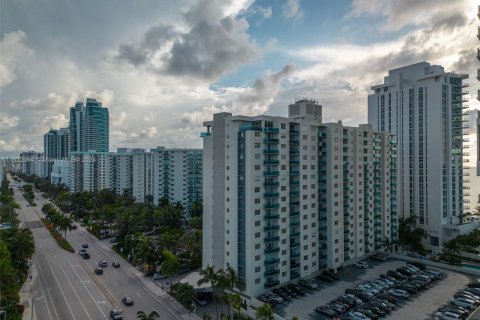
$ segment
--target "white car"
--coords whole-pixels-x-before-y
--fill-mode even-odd
[[[368,268],[368,263],[363,261],[358,261],[360,262],[355,262],[354,265],[356,267],[364,269]]]
[[[371,292],[376,295],[377,294],[379,294],[379,290],[378,290],[372,286],[366,284],[362,284],[358,286],[359,289],[366,290]]]
[[[370,320],[370,318],[359,312],[349,312],[347,315],[352,318],[356,320]]]
[[[456,314],[447,311],[445,312],[439,312],[435,313],[435,319],[448,320],[452,320],[463,319]]]
[[[413,271],[419,272],[420,270],[419,268],[411,264],[408,263],[405,265],[409,268],[415,270]]]
[[[463,307],[468,309],[473,310],[477,307],[476,306],[473,300],[471,300],[463,298],[453,298],[450,303],[453,305]]]
[[[391,289],[393,290],[389,290],[388,293],[395,297],[398,297],[403,299],[407,299],[409,296],[408,292],[404,291],[406,290],[396,289]]]
[[[279,296],[271,292],[267,292],[266,294],[265,292],[265,296],[270,299],[276,302],[277,303],[281,303],[285,300]]]

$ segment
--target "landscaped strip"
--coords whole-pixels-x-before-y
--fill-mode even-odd
[[[74,253],[75,251],[68,241],[63,238],[58,231],[53,228],[52,225],[47,222],[45,218],[41,218],[41,220],[49,231],[54,239],[55,239],[59,246],[68,251]]]

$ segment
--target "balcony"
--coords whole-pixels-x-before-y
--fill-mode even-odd
[[[279,182],[273,182],[269,181],[271,182],[265,182],[264,185],[266,187],[277,187],[279,186]]]
[[[298,237],[300,236],[300,232],[298,230],[297,232],[291,233],[290,236],[291,238]]]
[[[264,276],[271,276],[279,274],[281,272],[278,270],[269,270],[264,272]]]
[[[277,133],[279,132],[279,128],[268,127],[264,127],[263,130],[263,132],[268,132]]]
[[[265,215],[264,218],[266,220],[277,220],[279,218],[279,214],[271,214],[269,215]]]
[[[300,215],[300,212],[298,211],[291,211],[290,213],[290,217],[296,217]]]
[[[300,173],[300,171],[298,170],[290,170],[289,174],[292,175],[299,175]]]
[[[209,132],[201,132],[200,135],[201,138],[203,138],[211,135],[211,133]]]
[[[295,227],[300,225],[300,222],[298,221],[294,222],[290,222],[289,226],[291,227]]]
[[[299,165],[300,163],[300,161],[298,160],[291,160],[289,161],[290,165]]]
[[[291,253],[290,256],[291,260],[292,259],[300,257],[300,252],[294,252],[296,253]]]
[[[273,259],[268,259],[264,260],[264,265],[271,265],[279,263],[280,259],[278,258],[271,258]]]
[[[269,231],[274,231],[279,229],[281,227],[278,225],[269,225],[271,226],[266,226],[264,227],[264,231],[268,232]]]
[[[291,201],[290,204],[290,206],[298,206],[300,203],[300,201]]]
[[[479,80],[480,82],[480,68],[478,68],[477,71],[477,78],[476,76],[477,80]]]
[[[241,126],[240,131],[262,131],[262,128],[258,126],[247,125],[242,127]]]
[[[299,145],[299,140],[289,140],[289,144],[292,145]]]
[[[290,129],[289,132],[291,134],[299,134],[300,131],[297,129]]]
[[[279,154],[279,150],[278,149],[268,148],[269,149],[264,149],[264,154]]]
[[[280,251],[280,248],[278,247],[275,247],[271,248],[265,248],[264,253],[267,254],[278,252]]]
[[[291,196],[298,196],[300,192],[301,191],[295,190],[297,191],[290,191],[289,194]]]
[[[279,193],[277,192],[267,192],[269,193],[264,193],[264,198],[274,198],[279,197]]]
[[[277,160],[266,160],[262,163],[264,163],[264,165],[279,165],[279,162],[281,161]]]
[[[279,139],[277,138],[265,138],[264,141],[264,143],[269,144],[277,144],[279,143]]]
[[[273,237],[268,237],[264,238],[264,242],[266,243],[270,242],[274,242],[279,241],[279,236],[271,236]]]
[[[271,204],[265,204],[264,208],[267,209],[274,209],[279,208],[279,204],[278,203],[275,203]]]
[[[299,180],[290,180],[290,185],[299,185]]]
[[[294,263],[290,263],[290,268],[296,268],[300,267],[300,263],[298,262]]]

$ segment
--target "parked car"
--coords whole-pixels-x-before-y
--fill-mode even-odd
[[[322,273],[327,275],[329,276],[335,280],[339,280],[339,275],[329,270],[326,270]]]
[[[352,319],[357,320],[370,320],[370,318],[363,314],[359,312],[349,312],[347,315],[351,317]]]
[[[368,268],[368,263],[363,261],[360,261],[353,264],[355,265],[353,266],[364,269]]]
[[[98,275],[103,274],[103,269],[101,267],[97,267],[96,269],[95,267],[95,274],[96,274]]]
[[[378,315],[374,313],[374,312],[370,310],[365,307],[359,307],[361,308],[357,308],[356,311],[361,313],[373,320],[374,320],[378,319]]]
[[[352,294],[346,294],[342,296],[342,297],[350,299],[357,305],[361,305],[363,302],[360,298]]]
[[[396,271],[408,277],[411,276],[416,275],[414,274],[416,273],[411,270],[405,267],[400,267],[396,269]]]
[[[294,291],[299,295],[305,295],[304,289],[303,291],[298,285],[291,283],[287,285],[289,286],[288,287]]]
[[[383,262],[387,261],[388,257],[389,256],[379,254],[375,254],[368,257],[372,260],[374,260]]]
[[[480,288],[473,288],[467,287],[469,288],[464,289],[464,291],[470,292],[477,295],[480,295]]]
[[[322,306],[315,308],[315,311],[320,314],[323,315],[328,316],[326,317],[332,318],[337,317],[339,314],[339,312],[331,308],[325,307],[326,306]]]
[[[381,309],[385,311],[386,313],[390,313],[392,309],[392,308],[385,304],[379,301],[375,300],[376,301],[371,301],[369,304],[376,307]]]
[[[134,302],[134,301],[131,297],[127,296],[122,298],[122,303],[126,305],[127,306],[133,306]]]
[[[397,285],[397,289],[400,289],[406,291],[410,294],[416,294],[418,292],[417,287],[409,284],[403,284],[398,286]]]
[[[398,289],[391,289],[393,290],[389,290],[388,293],[393,296],[396,297],[403,299],[405,299],[409,298],[409,294],[406,290]]]
[[[383,294],[385,295],[381,295],[379,298],[383,299],[395,305],[397,304],[397,300],[393,295],[387,294]]]
[[[277,288],[271,291],[280,297],[285,301],[289,301],[291,300],[289,295],[287,294],[282,290],[279,288]]]
[[[400,281],[406,280],[407,278],[406,276],[396,271],[390,270],[387,272],[387,276],[388,275]]]
[[[430,274],[434,276],[435,276],[435,278],[439,280],[443,278],[443,273],[440,272],[432,269],[427,269],[425,272],[428,274]]]
[[[410,264],[415,266],[421,270],[425,270],[426,269],[426,265],[424,263],[418,262],[410,262]]]
[[[364,306],[381,317],[385,317],[387,313],[386,311],[382,309],[377,307],[377,306],[369,304],[368,304]]]
[[[302,279],[300,281],[299,279],[298,285],[302,286],[308,289],[312,289],[313,290],[318,288],[318,284],[312,279],[308,280]]]
[[[325,274],[321,274],[317,276],[317,279],[327,282],[333,282],[334,280],[335,279]]]
[[[455,305],[463,307],[470,310],[474,310],[476,307],[476,305],[473,300],[469,300],[464,298],[454,298],[449,302],[453,305]]]
[[[463,309],[460,309],[456,306],[455,306],[449,305],[451,306],[446,306],[438,310],[440,312],[450,312],[456,314],[461,319],[465,319],[468,317],[469,313],[468,311],[462,308]]]
[[[275,302],[276,303],[282,303],[284,301],[281,297],[277,295],[272,292],[267,292],[266,294],[265,292],[265,297],[270,300]]]

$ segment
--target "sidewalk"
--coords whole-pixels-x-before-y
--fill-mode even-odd
[[[25,308],[22,317],[23,320],[36,320],[37,318],[32,301],[31,291],[34,284],[38,276],[38,274],[36,266],[32,264],[28,271],[27,278],[19,292],[20,300],[20,304],[24,305]]]

